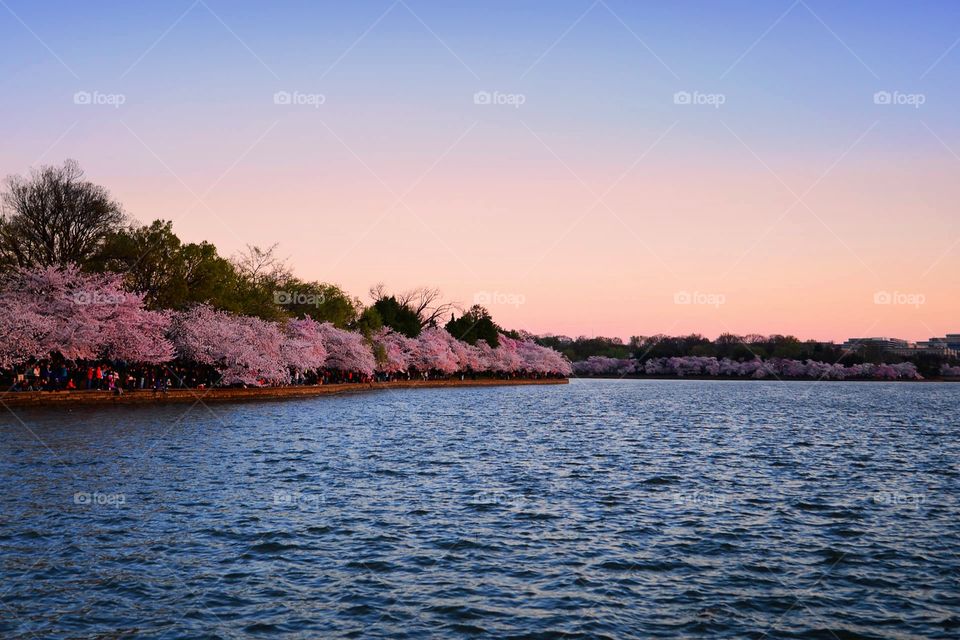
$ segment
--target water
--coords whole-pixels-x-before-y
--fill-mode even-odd
[[[456,637],[585,637],[956,638],[960,633],[960,512],[958,505],[960,385],[934,384],[595,380],[562,386],[477,389],[418,389],[275,403],[17,411],[0,419],[0,638]]]

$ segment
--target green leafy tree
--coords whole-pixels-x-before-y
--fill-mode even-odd
[[[245,250],[233,256],[231,261],[237,276],[237,299],[240,313],[257,317],[270,321],[280,321],[292,315],[290,309],[283,306],[284,299],[283,293],[289,290],[293,279],[291,271],[284,260],[276,255],[277,244],[264,249],[258,246],[248,245]]]
[[[282,293],[274,297],[275,301],[283,305],[283,309],[289,314],[296,317],[308,316],[319,322],[329,322],[342,329],[352,326],[359,320],[363,308],[359,299],[351,296],[338,286],[327,283],[302,281],[291,277],[284,283]]]
[[[237,293],[237,274],[229,260],[219,255],[215,246],[207,242],[185,244],[181,247],[178,279],[176,285],[163,306],[168,308],[181,309],[199,303],[206,303],[221,309],[237,312],[241,311]]]
[[[412,338],[418,336],[422,328],[421,319],[414,310],[398,301],[396,297],[391,295],[379,298],[374,303],[372,308],[376,310],[383,324],[397,332]]]
[[[502,330],[493,320],[487,309],[479,305],[475,305],[463,313],[459,319],[451,315],[451,319],[446,325],[446,330],[456,338],[471,344],[476,344],[478,340],[484,340],[492,347],[499,346],[498,335]]]
[[[775,358],[792,359],[798,359],[802,355],[803,349],[803,345],[800,340],[793,336],[774,335],[770,337],[770,356]]]
[[[542,336],[535,339],[539,344],[555,349],[573,361],[583,360],[593,355],[598,355],[615,358],[628,358],[634,350],[633,343],[626,345],[618,338],[596,337],[591,338],[582,336],[575,339],[565,336]]]
[[[352,328],[362,333],[365,337],[369,338],[383,327],[383,322],[377,309],[373,307],[367,307],[360,315]],[[383,351],[382,345],[374,345],[375,351]],[[378,355],[378,362],[381,361]]]
[[[171,222],[158,220],[147,226],[133,227],[112,233],[94,259],[90,261],[90,268],[99,271],[112,271],[122,273],[129,289],[145,293],[147,305],[151,308],[183,309],[198,303],[206,303],[222,309],[234,311],[239,310],[236,273],[231,263],[219,255],[213,245],[205,242],[184,244],[173,232]]]

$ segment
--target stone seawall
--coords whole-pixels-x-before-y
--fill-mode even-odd
[[[170,389],[167,393],[156,393],[151,390],[140,390],[117,395],[105,391],[11,392],[0,394],[0,404],[9,407],[142,404],[274,400],[369,391],[412,388],[476,387],[555,384],[568,384],[568,379],[501,379],[406,381],[399,381],[384,383],[363,383],[251,388]]]

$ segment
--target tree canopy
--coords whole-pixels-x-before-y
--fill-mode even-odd
[[[473,345],[479,340],[483,340],[492,347],[497,347],[499,343],[498,335],[503,331],[493,320],[487,309],[479,305],[475,305],[463,313],[459,319],[451,314],[451,319],[446,325],[446,330],[458,339]]]
[[[126,216],[120,204],[114,200],[106,189],[85,180],[83,171],[75,161],[67,159],[62,166],[45,166],[33,171],[27,176],[12,176],[7,179],[6,188],[1,198],[3,209],[0,219],[0,266],[29,268],[48,267],[63,267],[84,262],[97,253],[109,236],[126,222]]]
[[[399,333],[411,338],[416,337],[420,334],[422,326],[420,317],[409,307],[400,303],[394,295],[377,298],[372,307],[378,314],[383,325],[390,328]]]

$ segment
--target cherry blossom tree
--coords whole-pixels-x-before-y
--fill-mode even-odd
[[[898,372],[899,378],[901,379],[922,380],[923,376],[919,372],[916,365],[910,362],[905,362],[893,365]]]
[[[496,354],[494,348],[489,345],[486,341],[478,341],[475,346],[478,358],[478,366],[477,371],[488,372],[496,372]]]
[[[725,376],[734,376],[739,375],[740,363],[737,362],[728,358],[723,358],[718,363],[718,375]]]
[[[0,367],[10,367],[34,358],[38,359],[45,357],[57,347],[49,340],[43,316],[33,302],[19,299],[0,293]]]
[[[102,358],[152,364],[169,361],[174,355],[172,346],[165,336],[169,321],[168,313],[145,310],[142,295],[123,291],[121,276],[116,274],[84,274],[74,266],[15,271],[9,275],[0,288],[0,362],[9,365],[31,359],[44,359],[55,353],[69,360]]]
[[[518,342],[502,333],[498,336],[499,344],[493,351],[494,360],[488,370],[504,373],[510,373],[520,371],[523,365],[523,361],[518,352]]]
[[[669,372],[665,364],[665,360],[661,358],[651,358],[645,362],[643,372],[647,375],[665,375]]]
[[[604,356],[590,356],[585,360],[574,363],[573,367],[576,374],[582,376],[588,376],[611,375],[618,370],[621,364],[621,360]]]
[[[392,374],[407,372],[411,366],[412,359],[417,345],[417,341],[384,326],[374,337],[374,342],[383,348],[383,360],[377,364],[377,371]]]
[[[550,364],[549,374],[567,377],[573,375],[573,370],[571,362],[562,354],[554,349],[545,347],[547,354],[547,360]],[[635,362],[632,366],[635,371]]]
[[[742,362],[725,358],[721,360],[711,357],[688,356],[667,358],[650,358],[641,364],[630,359],[619,359],[600,356],[592,356],[586,360],[574,363],[573,370],[579,375],[589,376],[642,374],[648,375],[748,377],[758,379],[781,378],[802,378],[839,380],[854,379],[909,380],[922,379],[913,363],[884,364],[878,365],[867,363],[847,366],[837,363],[832,364],[813,361],[802,362],[789,359],[778,359],[764,360],[757,358]]]
[[[517,347],[517,351],[523,363],[522,370],[531,373],[542,375],[556,375],[566,371],[572,373],[572,369],[561,354],[552,349],[537,344],[531,339],[520,341]],[[616,371],[620,371],[621,367],[625,367],[625,371],[633,371],[633,362],[626,360],[622,361],[618,360],[610,366]]]
[[[440,330],[444,333],[443,337],[446,341],[451,353],[453,354],[456,367],[455,371],[465,372],[471,369],[471,352],[470,345],[457,339],[445,329]]]
[[[289,381],[289,371],[283,355],[283,336],[278,325],[255,318],[235,315],[216,310],[206,305],[200,305],[189,311],[176,315],[172,324],[171,335],[178,354],[184,359],[215,367],[221,374],[223,383],[256,385],[262,382],[281,383]]]
[[[430,327],[423,330],[416,339],[416,348],[413,354],[411,365],[421,372],[437,371],[446,374],[452,374],[460,368],[460,362],[451,347],[450,334],[444,329],[436,327]]]
[[[324,343],[321,324],[308,317],[301,319],[292,319],[287,321],[283,328],[283,339],[281,345],[281,355],[284,363],[295,372],[302,373],[318,370],[323,367],[327,359],[327,350]]]
[[[373,376],[376,364],[372,350],[361,334],[343,330],[337,328],[332,324],[327,322],[320,325],[319,329],[327,351],[326,368],[346,373],[348,372],[361,374],[365,376]]]
[[[781,362],[780,371],[780,376],[788,378],[801,378],[806,375],[807,367],[804,363],[794,360],[785,360]]]
[[[465,344],[466,353],[465,354],[467,366],[467,370],[474,373],[482,373],[488,370],[487,360],[484,356],[480,346],[476,345]],[[489,346],[485,341],[479,341],[484,345]]]
[[[167,311],[149,311],[139,308],[124,306],[117,309],[118,313],[113,322],[106,323],[103,331],[104,343],[99,354],[109,360],[158,365],[167,362],[175,357],[174,345],[165,337],[171,322],[172,314]]]

